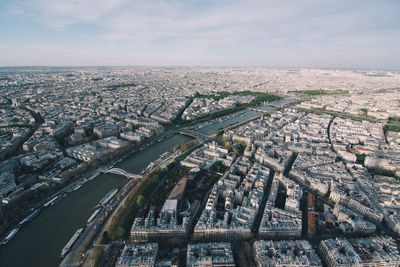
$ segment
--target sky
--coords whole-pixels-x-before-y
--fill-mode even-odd
[[[400,0],[394,0],[259,0],[172,0],[166,1],[146,0],[0,0],[0,66],[196,66],[229,66],[331,68],[348,68],[400,70]]]

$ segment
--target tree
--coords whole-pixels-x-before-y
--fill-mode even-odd
[[[144,203],[145,199],[143,195],[139,195],[137,199],[137,205],[140,207],[142,207]]]
[[[117,231],[117,235],[119,238],[123,238],[125,235],[125,229],[123,227],[119,226]]]
[[[360,164],[364,164],[365,158],[366,158],[366,154],[358,154],[357,156],[357,160],[356,162]]]
[[[152,178],[153,183],[154,182],[158,182],[159,178],[159,175],[158,174],[154,174]]]
[[[108,236],[108,232],[106,231],[104,231],[102,236],[102,240],[101,242],[102,244],[106,244],[110,241],[110,237]]]

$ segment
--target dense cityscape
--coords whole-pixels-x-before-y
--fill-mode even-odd
[[[400,205],[400,72],[341,70],[238,68],[155,68],[145,67],[33,68],[1,68],[0,73],[0,173],[0,257],[2,266],[192,266],[400,266]],[[45,227],[51,221],[53,227]]]

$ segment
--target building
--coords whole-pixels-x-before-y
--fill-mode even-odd
[[[122,252],[120,257],[119,257],[115,266],[118,267],[153,267],[155,263],[156,257],[158,250],[158,243],[138,243],[136,244],[126,244]]]
[[[321,260],[311,246],[308,241],[304,240],[282,241],[267,241],[262,240],[258,241],[255,241],[253,245],[254,251],[255,260],[258,267],[262,267],[266,266],[273,267],[308,266],[321,266],[322,264]]]
[[[368,221],[364,220],[362,216],[356,212],[346,208],[340,204],[336,204],[332,213],[337,217],[337,221],[341,224],[339,224],[339,228],[345,233],[352,233],[367,234],[371,234],[376,231],[376,226],[372,223]]]
[[[390,237],[384,236],[377,236],[375,237],[370,237],[354,239],[349,240],[355,251],[360,257],[362,262],[362,266],[368,267],[369,266],[379,266],[394,267],[400,265],[400,254],[395,240]]]
[[[354,250],[352,246],[346,239],[340,238],[330,239],[321,241],[319,248],[322,256],[327,266],[332,267],[337,267],[341,266],[345,267],[356,266],[362,266],[361,264],[362,260]]]
[[[96,149],[95,147],[89,144],[83,144],[85,145],[81,145],[73,147],[66,149],[66,154],[72,158],[87,162],[99,156],[100,154]]]
[[[14,180],[14,174],[10,172],[2,172],[0,175],[0,198],[4,198],[7,194],[13,191],[17,187]]]
[[[181,162],[182,165],[191,168],[196,168],[209,169],[216,161],[220,161],[228,168],[233,162],[235,158],[234,154],[228,152],[228,149],[221,146],[214,142],[210,142],[212,143],[207,143],[203,146],[195,150],[182,161]]]
[[[257,216],[261,216],[262,211],[260,207],[264,195],[264,191],[270,178],[270,170],[267,168],[257,163],[252,163],[247,157],[239,157],[230,168],[213,187],[210,193],[203,211],[194,229],[194,236],[197,238],[206,238],[207,240],[226,241],[233,241],[250,239],[253,235],[254,227],[254,223]],[[217,203],[224,203],[222,205]]]
[[[361,267],[378,266],[383,266],[392,267],[399,266],[400,262],[400,254],[395,241],[391,237],[383,236],[375,236],[377,237],[358,238],[346,240],[347,239],[341,238],[323,240],[320,245],[320,251],[324,260],[329,267],[344,266],[357,266]]]
[[[112,150],[120,148],[127,144],[127,142],[117,138],[118,137],[112,136],[111,137],[105,138],[97,141],[97,145],[103,148]]]
[[[302,196],[302,188],[297,184],[281,175],[277,178],[274,178],[264,211],[259,230],[259,237],[264,238],[300,237],[302,228],[302,213],[300,210],[300,200]],[[279,187],[286,188],[286,200],[284,209],[281,209],[275,206]]]
[[[216,242],[210,243],[189,244],[187,250],[187,267],[202,267],[206,266],[213,267],[211,266],[226,267],[232,267],[236,266],[234,260],[232,249],[230,243],[222,242]]]

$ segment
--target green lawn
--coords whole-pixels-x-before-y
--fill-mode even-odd
[[[259,105],[263,102],[267,102],[274,101],[281,99],[281,97],[276,95],[267,93],[259,92],[255,92],[247,90],[246,91],[228,92],[224,91],[218,92],[208,95],[197,94],[195,97],[200,98],[212,98],[217,101],[228,96],[232,96],[237,95],[247,96],[251,95],[256,97],[252,102],[248,103],[240,103],[232,108],[219,111],[209,114],[203,116],[196,119],[192,121],[187,121],[180,118],[175,119],[174,122],[175,123],[184,125],[196,122],[202,122],[211,120],[215,118],[223,116],[243,110],[247,108]]]
[[[341,94],[347,94],[350,92],[347,90],[324,90],[320,89],[322,90],[303,90],[289,91],[289,93],[300,94],[312,96],[317,95],[324,95]]]
[[[400,117],[390,117],[388,120],[387,124],[384,126],[384,130],[385,132],[389,131],[400,132]]]

